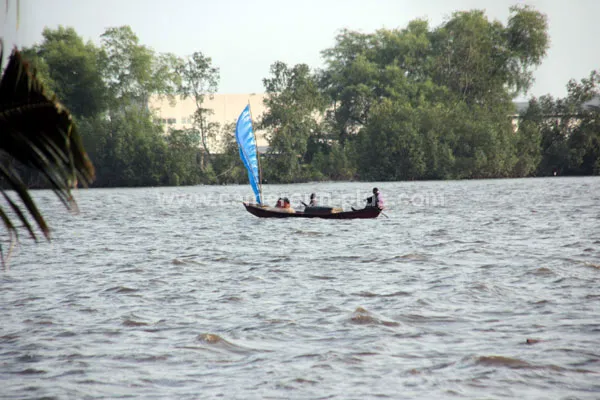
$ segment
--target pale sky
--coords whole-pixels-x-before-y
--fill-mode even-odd
[[[343,27],[369,34],[380,28],[404,28],[411,19],[422,18],[429,20],[431,27],[438,26],[455,11],[483,9],[489,18],[506,23],[510,6],[516,4],[529,4],[548,16],[551,43],[547,56],[535,73],[536,81],[527,97],[548,94],[565,97],[567,80],[586,78],[593,69],[600,69],[600,0],[542,0],[538,1],[506,0],[312,0],[296,1],[274,0],[196,0],[21,0],[20,27],[16,29],[16,0],[9,0],[8,15],[1,3],[2,35],[6,45],[28,46],[41,41],[41,33],[44,27],[72,26],[84,39],[99,43],[99,36],[109,27],[130,25],[142,43],[159,52],[171,52],[182,57],[198,51],[213,59],[213,65],[220,69],[219,93],[256,93],[265,91],[261,80],[269,75],[269,66],[277,60],[292,65],[305,62],[312,68],[324,67],[320,52],[334,45],[335,36]]]

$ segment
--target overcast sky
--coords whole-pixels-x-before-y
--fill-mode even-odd
[[[334,45],[335,36],[343,27],[369,34],[380,28],[404,28],[409,21],[416,18],[427,18],[432,27],[438,26],[456,10],[484,9],[488,17],[506,23],[510,6],[516,4],[529,4],[548,16],[551,44],[547,56],[535,73],[536,81],[528,97],[549,94],[562,97],[566,95],[565,85],[571,77],[579,80],[600,67],[600,0],[547,0],[543,1],[469,0],[314,0],[295,1],[275,0],[234,1],[229,0],[21,0],[20,27],[16,29],[15,0],[10,0],[8,15],[1,4],[2,35],[6,45],[28,46],[41,41],[41,33],[44,27],[72,26],[85,39],[99,43],[99,36],[109,27],[130,25],[142,43],[159,52],[170,52],[183,56],[199,51],[212,58],[214,66],[220,68],[219,93],[242,93],[263,92],[262,79],[268,76],[270,64],[278,60],[288,64],[305,63],[314,68],[324,66],[319,52]]]

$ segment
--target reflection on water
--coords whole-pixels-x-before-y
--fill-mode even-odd
[[[390,208],[377,220],[336,221],[304,219],[262,220],[248,214],[239,202],[251,192],[247,186],[92,190],[77,192],[81,215],[70,216],[47,191],[34,192],[54,230],[52,243],[23,241],[7,270],[0,271],[0,375],[2,399],[55,398],[335,398],[598,398],[600,363],[600,178],[551,179],[378,183]],[[355,183],[320,183],[297,185],[266,185],[263,190],[272,197],[287,196],[298,206],[313,191],[334,205],[359,206],[375,184]]]

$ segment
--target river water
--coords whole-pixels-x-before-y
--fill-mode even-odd
[[[7,268],[0,271],[0,399],[92,399],[101,398],[180,399],[326,399],[423,398],[600,399],[600,178],[587,178],[377,183],[387,202],[386,215],[374,220],[331,221],[314,219],[261,220],[247,213],[239,202],[251,192],[248,186],[78,190],[79,215],[70,215],[48,191],[33,193],[53,229],[53,241],[35,244],[24,235]],[[316,191],[323,204],[357,206],[370,193],[373,183],[321,183],[296,185],[265,185],[269,199],[288,195],[294,205]]]

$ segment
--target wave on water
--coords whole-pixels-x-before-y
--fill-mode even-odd
[[[209,333],[202,333],[197,336],[196,340],[207,346],[201,349],[208,349],[212,351],[216,350],[221,351],[238,354],[246,354],[256,352],[267,352],[270,350],[256,349],[240,345],[233,342],[225,339],[221,336],[217,334]],[[191,346],[185,346],[185,348],[189,348],[198,349],[198,348]]]
[[[504,356],[480,356],[473,359],[476,365],[500,367],[519,368],[530,367],[531,364],[517,358],[508,357]]]
[[[333,276],[314,275],[313,275],[310,276],[311,279],[320,280],[336,280],[337,278]]]
[[[401,325],[397,322],[393,321],[385,320],[372,314],[372,313],[361,307],[358,307],[352,314],[350,317],[350,322],[354,324],[361,325],[382,325],[390,327],[395,327]]]
[[[122,323],[123,326],[130,327],[146,326],[150,325],[149,323],[138,321],[132,319],[126,318]]]
[[[393,261],[397,260],[404,261],[424,261],[428,260],[429,257],[427,255],[420,253],[406,253],[408,254],[400,255],[396,256],[386,260],[384,261]]]
[[[562,367],[552,364],[535,364],[516,358],[505,356],[499,356],[494,355],[490,356],[479,356],[474,358],[475,365],[490,367],[504,367],[512,369],[548,370],[563,372],[567,371],[581,373],[598,374],[598,372],[590,370],[578,368],[568,368]]]
[[[319,237],[324,236],[324,232],[314,231],[296,230],[292,233],[295,235],[305,236],[312,237]]]
[[[400,297],[411,296],[412,294],[413,293],[401,291],[385,294],[381,294],[375,293],[368,291],[362,291],[353,295],[357,296],[369,298],[382,297]]]
[[[135,293],[139,291],[138,289],[128,287],[124,286],[117,286],[105,290],[105,292],[113,292],[121,294],[124,294]]]
[[[22,375],[34,375],[45,374],[48,372],[47,371],[39,369],[29,368],[23,370],[15,372],[15,374]]]
[[[221,337],[219,335],[207,333],[203,333],[203,334],[198,335],[197,339],[203,342],[211,344],[222,343],[229,343]]]
[[[324,258],[324,261],[355,261],[361,258],[361,256],[357,255],[335,255],[328,257]]]
[[[528,274],[537,275],[542,276],[555,275],[555,272],[551,269],[547,267],[540,267],[532,271],[528,272]]]
[[[583,266],[584,265],[591,268],[600,269],[600,263],[598,264],[593,263],[589,262],[583,262]]]

